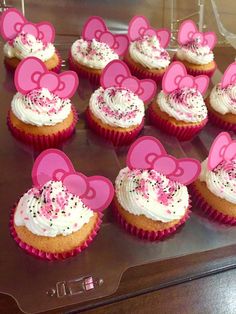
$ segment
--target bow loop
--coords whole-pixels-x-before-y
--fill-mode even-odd
[[[224,73],[224,74],[221,80],[221,86],[222,88],[226,88],[228,85],[232,84],[236,84],[236,62],[233,62],[233,63],[229,65]]]

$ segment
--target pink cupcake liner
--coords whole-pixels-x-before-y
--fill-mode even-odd
[[[195,205],[195,206],[200,208],[208,219],[213,221],[218,222],[223,224],[235,226],[236,224],[236,217],[231,217],[233,216],[226,215],[220,212],[207,203],[207,202],[202,196],[198,190],[194,187],[194,184],[191,184],[190,189],[191,195],[194,201]]]
[[[10,216],[10,222],[9,224],[10,232],[13,238],[19,246],[29,254],[41,259],[48,260],[48,261],[63,260],[67,258],[76,256],[78,254],[88,247],[91,242],[93,241],[97,234],[100,228],[102,221],[102,215],[100,212],[95,226],[93,230],[86,240],[79,246],[72,250],[62,253],[51,253],[42,251],[31,246],[22,241],[18,236],[14,227],[14,214],[17,204],[15,204],[11,211]]]
[[[209,110],[208,112],[209,120],[214,124],[223,129],[228,131],[232,131],[236,132],[236,124],[234,124],[224,121],[218,117],[213,113]]]
[[[35,135],[29,134],[16,128],[12,123],[10,119],[9,113],[8,111],[7,122],[8,127],[13,135],[19,140],[34,147],[34,148],[39,150],[41,149],[45,149],[50,147],[54,147],[61,143],[70,137],[74,132],[76,124],[78,120],[78,115],[76,110],[74,106],[72,106],[73,116],[73,121],[71,125],[66,129],[50,135]]]
[[[164,76],[164,72],[160,74],[155,73],[151,73],[145,70],[146,69],[141,69],[137,67],[132,63],[130,63],[128,59],[125,56],[123,61],[128,65],[128,66],[132,74],[133,75],[140,79],[151,79],[155,81],[157,85],[160,85],[163,77]]]
[[[191,140],[196,134],[200,132],[203,127],[207,124],[208,120],[207,118],[200,123],[199,125],[195,126],[183,126],[179,127],[174,125],[170,122],[159,117],[153,109],[151,105],[148,110],[148,114],[150,122],[158,128],[162,130],[171,135],[175,136],[178,140],[183,141]]]
[[[137,228],[137,227],[132,225],[125,220],[121,215],[117,209],[113,201],[113,212],[118,222],[126,231],[132,235],[139,237],[141,239],[151,241],[163,240],[163,239],[168,237],[175,233],[179,227],[183,225],[186,222],[190,215],[191,211],[189,209],[186,213],[176,225],[170,228],[165,229],[161,231],[148,231],[141,229]],[[191,205],[189,205],[190,209]]]
[[[91,116],[91,115],[88,108],[86,111],[86,120],[88,124],[89,127],[96,133],[106,139],[109,140],[116,146],[128,144],[130,143],[136,138],[143,128],[144,124],[144,118],[142,121],[140,125],[132,131],[122,132],[119,131],[106,129],[95,122]]]

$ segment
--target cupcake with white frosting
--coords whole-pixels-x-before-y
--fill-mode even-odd
[[[101,86],[91,95],[86,113],[88,125],[99,135],[110,141],[115,145],[128,144],[136,137],[143,127],[144,123],[145,107],[144,103],[150,101],[156,93],[156,85],[154,81],[148,80],[139,80],[131,76],[130,72],[126,64],[118,59],[108,64],[103,71],[101,78]]]
[[[77,254],[87,247],[96,235],[101,223],[102,212],[111,202],[113,195],[113,187],[111,182],[104,177],[96,176],[88,178],[82,174],[75,171],[69,159],[63,152],[53,149],[49,149],[40,154],[35,161],[32,172],[33,187],[28,190],[20,199],[13,210],[10,223],[12,235],[21,248],[25,249],[29,253],[38,257],[50,260],[66,258]]]
[[[34,57],[30,57],[23,60],[19,65],[15,73],[15,84],[18,91],[13,98],[11,104],[11,108],[8,115],[8,125],[13,134],[19,139],[38,148],[53,147],[69,137],[74,131],[77,120],[77,113],[69,98],[73,95],[78,85],[78,79],[76,74],[72,71],[64,72],[60,75],[49,72],[42,61]],[[54,84],[52,84],[52,76],[54,79]],[[27,73],[28,78],[24,79]]]
[[[108,29],[105,23],[102,18],[95,16],[91,16],[86,22],[83,28],[81,38],[75,41],[72,45],[70,50],[69,59],[70,67],[77,72],[79,76],[90,79],[94,83],[99,83],[100,76],[102,71],[108,63],[112,61],[117,59],[125,53],[128,47],[128,37],[125,35],[116,35],[111,33]]]
[[[185,20],[180,26],[178,34],[178,42],[180,46],[177,51],[174,57],[174,60],[178,60],[182,62],[185,66],[189,74],[196,76],[202,74],[209,75],[207,76],[211,77],[216,69],[216,64],[214,60],[214,56],[213,49],[217,41],[216,36],[214,32],[207,32],[203,33],[198,30],[195,24],[192,20]]]
[[[200,207],[210,219],[223,223],[232,225],[236,225],[236,141],[231,139],[230,135],[226,132],[222,132],[217,136],[212,145],[207,159],[202,162],[201,169],[201,173],[199,177],[192,185],[192,190],[196,200],[196,206]]]
[[[173,233],[181,225],[186,221],[189,215],[190,201],[188,190],[186,185],[192,182],[199,175],[200,169],[200,163],[192,159],[177,159],[167,154],[161,143],[153,137],[146,136],[140,138],[131,145],[127,158],[126,167],[119,172],[115,182],[115,191],[114,208],[115,214],[118,220],[127,231],[142,238],[150,240],[158,240]]]
[[[1,35],[6,42],[3,49],[4,55],[4,60],[6,67],[10,70],[14,71],[17,67],[20,61],[28,57],[35,57],[41,60],[45,65],[47,69],[56,72],[60,72],[61,64],[61,59],[53,44],[55,37],[55,31],[53,26],[47,22],[41,22],[37,24],[29,23],[19,11],[15,9],[9,9],[4,12],[1,18],[0,27]]]
[[[195,136],[206,124],[208,120],[208,114],[206,105],[204,101],[203,94],[206,92],[209,82],[208,76],[202,75],[195,77],[188,75],[185,68],[181,62],[173,62],[164,75],[162,83],[162,89],[153,103],[149,107],[149,117],[151,122],[157,127],[163,130],[169,134],[175,136],[180,140],[189,140]]]
[[[206,102],[208,109],[210,121],[211,121],[216,125],[226,130],[236,131],[236,79],[235,81],[236,73],[236,61],[235,63],[230,64],[226,70],[221,80],[221,82],[216,85],[212,90]]]
[[[167,68],[170,63],[170,57],[166,49],[169,43],[170,37],[170,31],[166,29],[162,29],[156,30],[150,27],[149,22],[145,17],[141,16],[136,16],[132,18],[129,24],[128,30],[128,34],[130,42],[129,49],[124,59],[131,71],[131,73],[140,78],[149,78],[154,80],[159,83]]]

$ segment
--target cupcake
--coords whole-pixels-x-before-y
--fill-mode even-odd
[[[102,71],[109,62],[116,59],[119,59],[119,57],[124,55],[128,47],[128,37],[125,35],[115,35],[110,32],[107,27],[105,23],[102,18],[95,16],[91,16],[86,22],[83,28],[81,38],[75,41],[72,46],[70,52],[69,56],[69,60],[70,68],[77,72],[79,76],[90,79],[91,82],[98,84]]]
[[[131,73],[139,78],[147,78],[152,79],[158,83],[161,81],[162,77],[166,70],[170,62],[170,57],[168,53],[165,49],[168,45],[170,40],[170,31],[167,29],[161,29],[157,30],[150,27],[149,21],[143,16],[136,16],[132,18],[129,24],[128,30],[128,34],[130,42],[129,50],[125,56],[124,59],[131,71]]]
[[[168,155],[161,143],[156,138],[148,136],[144,136],[135,141],[131,146],[127,156],[126,167],[120,171],[116,179],[115,184],[114,212],[120,224],[129,232],[143,239],[152,240],[158,240],[170,235],[178,229],[189,217],[190,201],[188,190],[186,186],[195,180],[200,172],[200,163],[196,160],[188,158],[177,159],[172,156]]]
[[[162,83],[162,89],[153,103],[149,107],[149,118],[151,123],[165,132],[178,138],[179,140],[184,141],[192,139],[206,124],[208,120],[207,115],[207,109],[202,95],[206,92],[209,82],[208,76],[202,75],[195,77],[188,75],[186,70],[183,64],[179,62],[173,62],[164,75]]]
[[[154,81],[147,79],[139,80],[131,75],[129,69],[125,63],[119,60],[114,60],[107,65],[103,71],[100,82],[101,86],[91,96],[86,113],[87,120],[89,127],[99,135],[111,141],[115,145],[128,144],[136,137],[143,127],[144,123],[145,106],[144,103],[148,103],[154,96],[156,92],[156,85]]]
[[[207,159],[202,162],[200,176],[192,185],[192,190],[195,200],[196,207],[200,207],[205,213],[208,218],[225,224],[236,225],[236,141],[231,139],[230,135],[226,132],[222,132],[217,136],[212,145]]]
[[[21,60],[32,56],[41,60],[45,65],[47,69],[59,73],[61,66],[61,59],[53,44],[55,37],[55,31],[53,26],[48,22],[41,22],[37,24],[34,24],[26,20],[26,18],[16,9],[13,8],[3,12],[0,23],[0,29],[1,35],[6,42],[4,46],[4,62],[7,68],[11,71],[15,71]]]
[[[235,81],[236,75],[236,62],[229,65],[224,74],[222,78],[220,83],[215,86],[212,91],[206,102],[208,108],[209,118],[213,123],[222,128],[226,130],[236,131],[236,79]]]
[[[77,113],[69,98],[74,94],[78,86],[78,77],[74,72],[68,71],[58,74],[49,71],[41,60],[34,57],[30,57],[21,61],[15,72],[15,85],[18,92],[14,96],[11,103],[11,108],[8,114],[8,125],[13,134],[19,139],[26,143],[30,144],[36,148],[40,148],[52,147],[59,144],[64,140],[71,136],[74,131],[77,120]]]
[[[210,77],[212,76],[216,68],[216,64],[214,60],[214,55],[212,51],[217,41],[216,36],[214,32],[207,32],[203,33],[198,30],[195,24],[192,20],[185,20],[180,26],[178,34],[178,42],[180,46],[177,51],[174,57],[174,60],[178,60],[182,62],[185,66],[189,74],[196,76],[202,74],[208,75]]]
[[[111,182],[107,178],[100,176],[87,177],[81,173],[75,171],[72,164],[67,156],[59,150],[53,149],[48,149],[39,155],[34,164],[32,172],[33,187],[28,190],[20,199],[14,207],[11,214],[10,227],[11,233],[18,245],[29,253],[38,257],[50,260],[57,259],[61,259],[75,255],[87,247],[96,235],[101,223],[102,212],[110,203],[113,197],[113,187]]]

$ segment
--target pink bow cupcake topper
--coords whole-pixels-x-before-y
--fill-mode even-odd
[[[108,29],[103,19],[97,16],[91,16],[86,22],[83,28],[82,33],[82,38],[89,41],[96,39],[97,41],[105,43],[119,55],[121,56],[124,55],[128,48],[129,42],[128,37],[125,35],[116,35],[111,33]]]
[[[208,162],[207,165],[209,170],[212,170],[217,166],[223,161],[229,161],[233,159],[236,159],[236,140],[232,140],[232,139],[229,133],[225,132],[221,132],[216,138],[213,143],[210,150],[208,158]]]
[[[113,198],[114,192],[113,185],[107,178],[100,176],[94,176],[88,177],[79,172],[76,172],[70,160],[62,151],[55,149],[49,149],[42,152],[35,161],[32,171],[32,179],[34,186],[39,187],[43,186],[46,183],[51,180],[56,181],[61,181],[68,190],[71,193],[80,197],[84,204],[95,211],[101,211],[109,206]]]
[[[155,96],[157,87],[154,81],[150,79],[144,79],[140,80],[133,76],[132,76],[128,67],[125,63],[119,60],[113,60],[105,67],[103,71],[101,76],[100,81],[101,86],[105,89],[113,86],[120,87],[128,89],[141,98],[144,102],[148,102]]]
[[[169,178],[171,180],[176,181],[184,185],[187,185],[193,182],[200,174],[201,168],[199,161],[189,158],[176,159],[174,156],[168,155],[160,141],[153,137],[149,136],[143,136],[134,142],[131,146],[128,153],[126,162],[128,167],[131,169],[141,169],[150,170],[152,169],[157,171]]]
[[[75,72],[71,71],[66,71],[60,74],[57,74],[48,70],[45,65],[42,61],[35,57],[29,57],[22,60],[18,66],[15,73],[14,80],[16,88],[20,93],[25,94],[35,89],[47,88],[51,92],[52,92],[61,98],[69,98],[73,96],[78,86],[79,82],[78,78]]]
[[[130,41],[134,41],[144,37],[145,36],[152,36],[156,35],[160,43],[161,47],[166,48],[168,45],[170,40],[171,34],[169,30],[164,28],[162,29],[157,30],[151,27],[149,22],[147,18],[143,16],[134,16],[131,20],[129,24],[128,31],[128,36],[130,40]]]
[[[207,90],[209,83],[209,77],[205,75],[201,75],[194,77],[190,75],[188,75],[185,66],[180,62],[176,61],[171,64],[168,68],[163,77],[162,84],[162,88],[165,93],[170,93],[174,91],[175,90],[185,87],[194,88],[198,90],[201,94],[204,94]]]
[[[217,41],[217,40],[216,36],[214,32],[204,32],[204,33],[199,31],[195,23],[191,20],[185,20],[180,26],[178,34],[178,41],[180,45],[184,45],[197,39],[199,43],[204,46],[208,46],[211,50],[213,49]]]
[[[236,84],[236,62],[233,62],[233,63],[229,65],[224,73],[224,74],[221,80],[221,86],[222,88],[226,88],[228,86],[232,84]]]
[[[48,22],[42,22],[35,24],[28,21],[17,9],[11,8],[4,12],[1,17],[0,25],[0,29],[1,35],[4,40],[8,41],[12,40],[20,34],[30,34],[34,36],[38,39],[46,43],[50,43],[54,41],[55,37],[55,31],[53,25]]]

